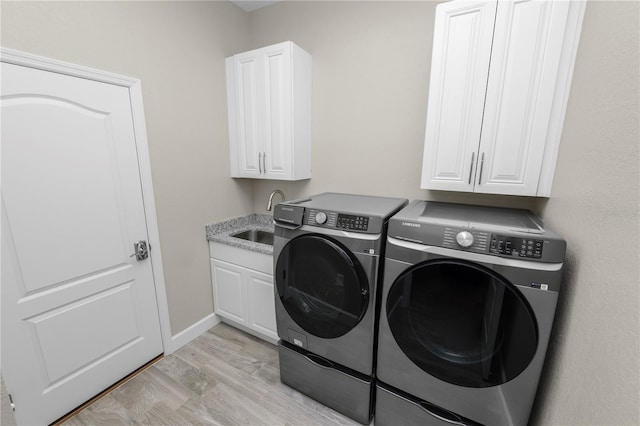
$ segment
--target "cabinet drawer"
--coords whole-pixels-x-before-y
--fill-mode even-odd
[[[214,242],[209,242],[210,250],[210,256],[213,258],[249,268],[266,274],[273,275],[273,256],[248,250],[241,248]]]
[[[290,345],[281,341],[278,344],[281,382],[346,415],[364,424],[369,424],[372,413],[372,396],[373,388],[372,379],[368,377],[356,377],[356,373],[350,374],[344,371],[346,367],[323,365],[313,360],[314,355],[307,351],[295,349]]]
[[[376,426],[394,426],[400,424],[408,426],[444,426],[459,425],[480,426],[472,421],[444,410],[436,412],[432,407],[433,413],[421,406],[421,401],[408,395],[401,395],[399,391],[397,393],[378,382],[376,389],[376,407],[375,420]]]

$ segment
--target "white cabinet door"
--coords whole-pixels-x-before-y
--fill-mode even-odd
[[[291,42],[284,42],[278,44],[235,55],[226,59],[231,168],[231,176],[280,180],[295,180],[311,178],[310,118],[311,110],[311,58],[309,54]]]
[[[474,2],[452,2],[439,5],[436,11],[431,71],[421,188],[459,191],[473,191],[478,147],[482,125],[482,120],[496,8],[496,1],[478,1]]]
[[[489,0],[476,2],[454,1],[437,6],[421,187],[425,189],[464,191],[510,195],[549,196],[550,191],[584,9],[584,1]]]
[[[235,147],[232,151],[232,163],[237,167],[236,174],[243,177],[257,177],[262,173],[260,141],[261,137],[260,124],[260,104],[258,90],[259,83],[258,78],[262,64],[260,55],[255,52],[248,52],[236,56],[227,61],[228,90],[234,92],[229,94],[229,99],[234,101],[233,105],[229,103],[229,113],[234,119],[232,124],[230,120],[230,134],[235,143]]]
[[[246,273],[247,296],[249,308],[249,327],[276,340],[278,339],[277,333],[275,312],[273,276],[248,269]]]
[[[229,263],[214,259],[211,259],[211,266],[213,285],[215,313],[244,325],[248,325],[248,320],[245,299],[245,293],[243,281],[243,276],[244,268]]]
[[[269,179],[286,179],[291,172],[292,163],[291,159],[292,147],[292,104],[290,100],[292,95],[291,74],[291,46],[287,44],[279,44],[274,46],[263,49],[264,67],[264,100],[265,104],[262,134],[263,138],[263,172],[265,177]]]
[[[482,134],[479,152],[482,166],[477,173],[477,191],[487,193],[536,196],[553,104],[566,26],[570,3],[566,1],[530,1],[500,2],[498,6],[486,99]]]
[[[273,261],[271,255],[247,250],[218,243],[210,243],[211,265],[215,313],[226,319],[228,323],[274,344],[278,340],[276,324],[273,277]]]

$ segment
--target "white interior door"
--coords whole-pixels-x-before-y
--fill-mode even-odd
[[[2,162],[1,166],[2,196],[2,372],[16,406],[16,418],[20,424],[48,424],[163,352],[151,259],[139,260],[132,256],[134,241],[148,240],[138,164],[129,88],[7,63],[2,63]]]

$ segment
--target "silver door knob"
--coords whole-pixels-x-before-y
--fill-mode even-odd
[[[149,249],[146,241],[142,240],[141,240],[134,243],[134,253],[129,257],[136,257],[136,260],[143,260],[147,258],[148,258],[148,251]]]

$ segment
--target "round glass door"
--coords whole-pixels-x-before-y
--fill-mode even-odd
[[[364,315],[369,302],[369,293],[366,275],[362,266],[352,253],[340,243],[328,237],[314,234],[309,234],[295,238],[285,245],[276,262],[276,284],[278,295],[284,307],[294,321],[306,331],[316,336],[326,338],[335,338],[343,335],[357,325]]]
[[[516,377],[527,367],[535,354],[538,342],[537,324],[531,307],[514,285],[491,270],[469,262],[447,259],[438,259],[413,266],[397,278],[390,289],[386,304],[388,322],[394,338],[404,353],[424,371],[444,381],[462,386],[480,388],[499,385]]]

